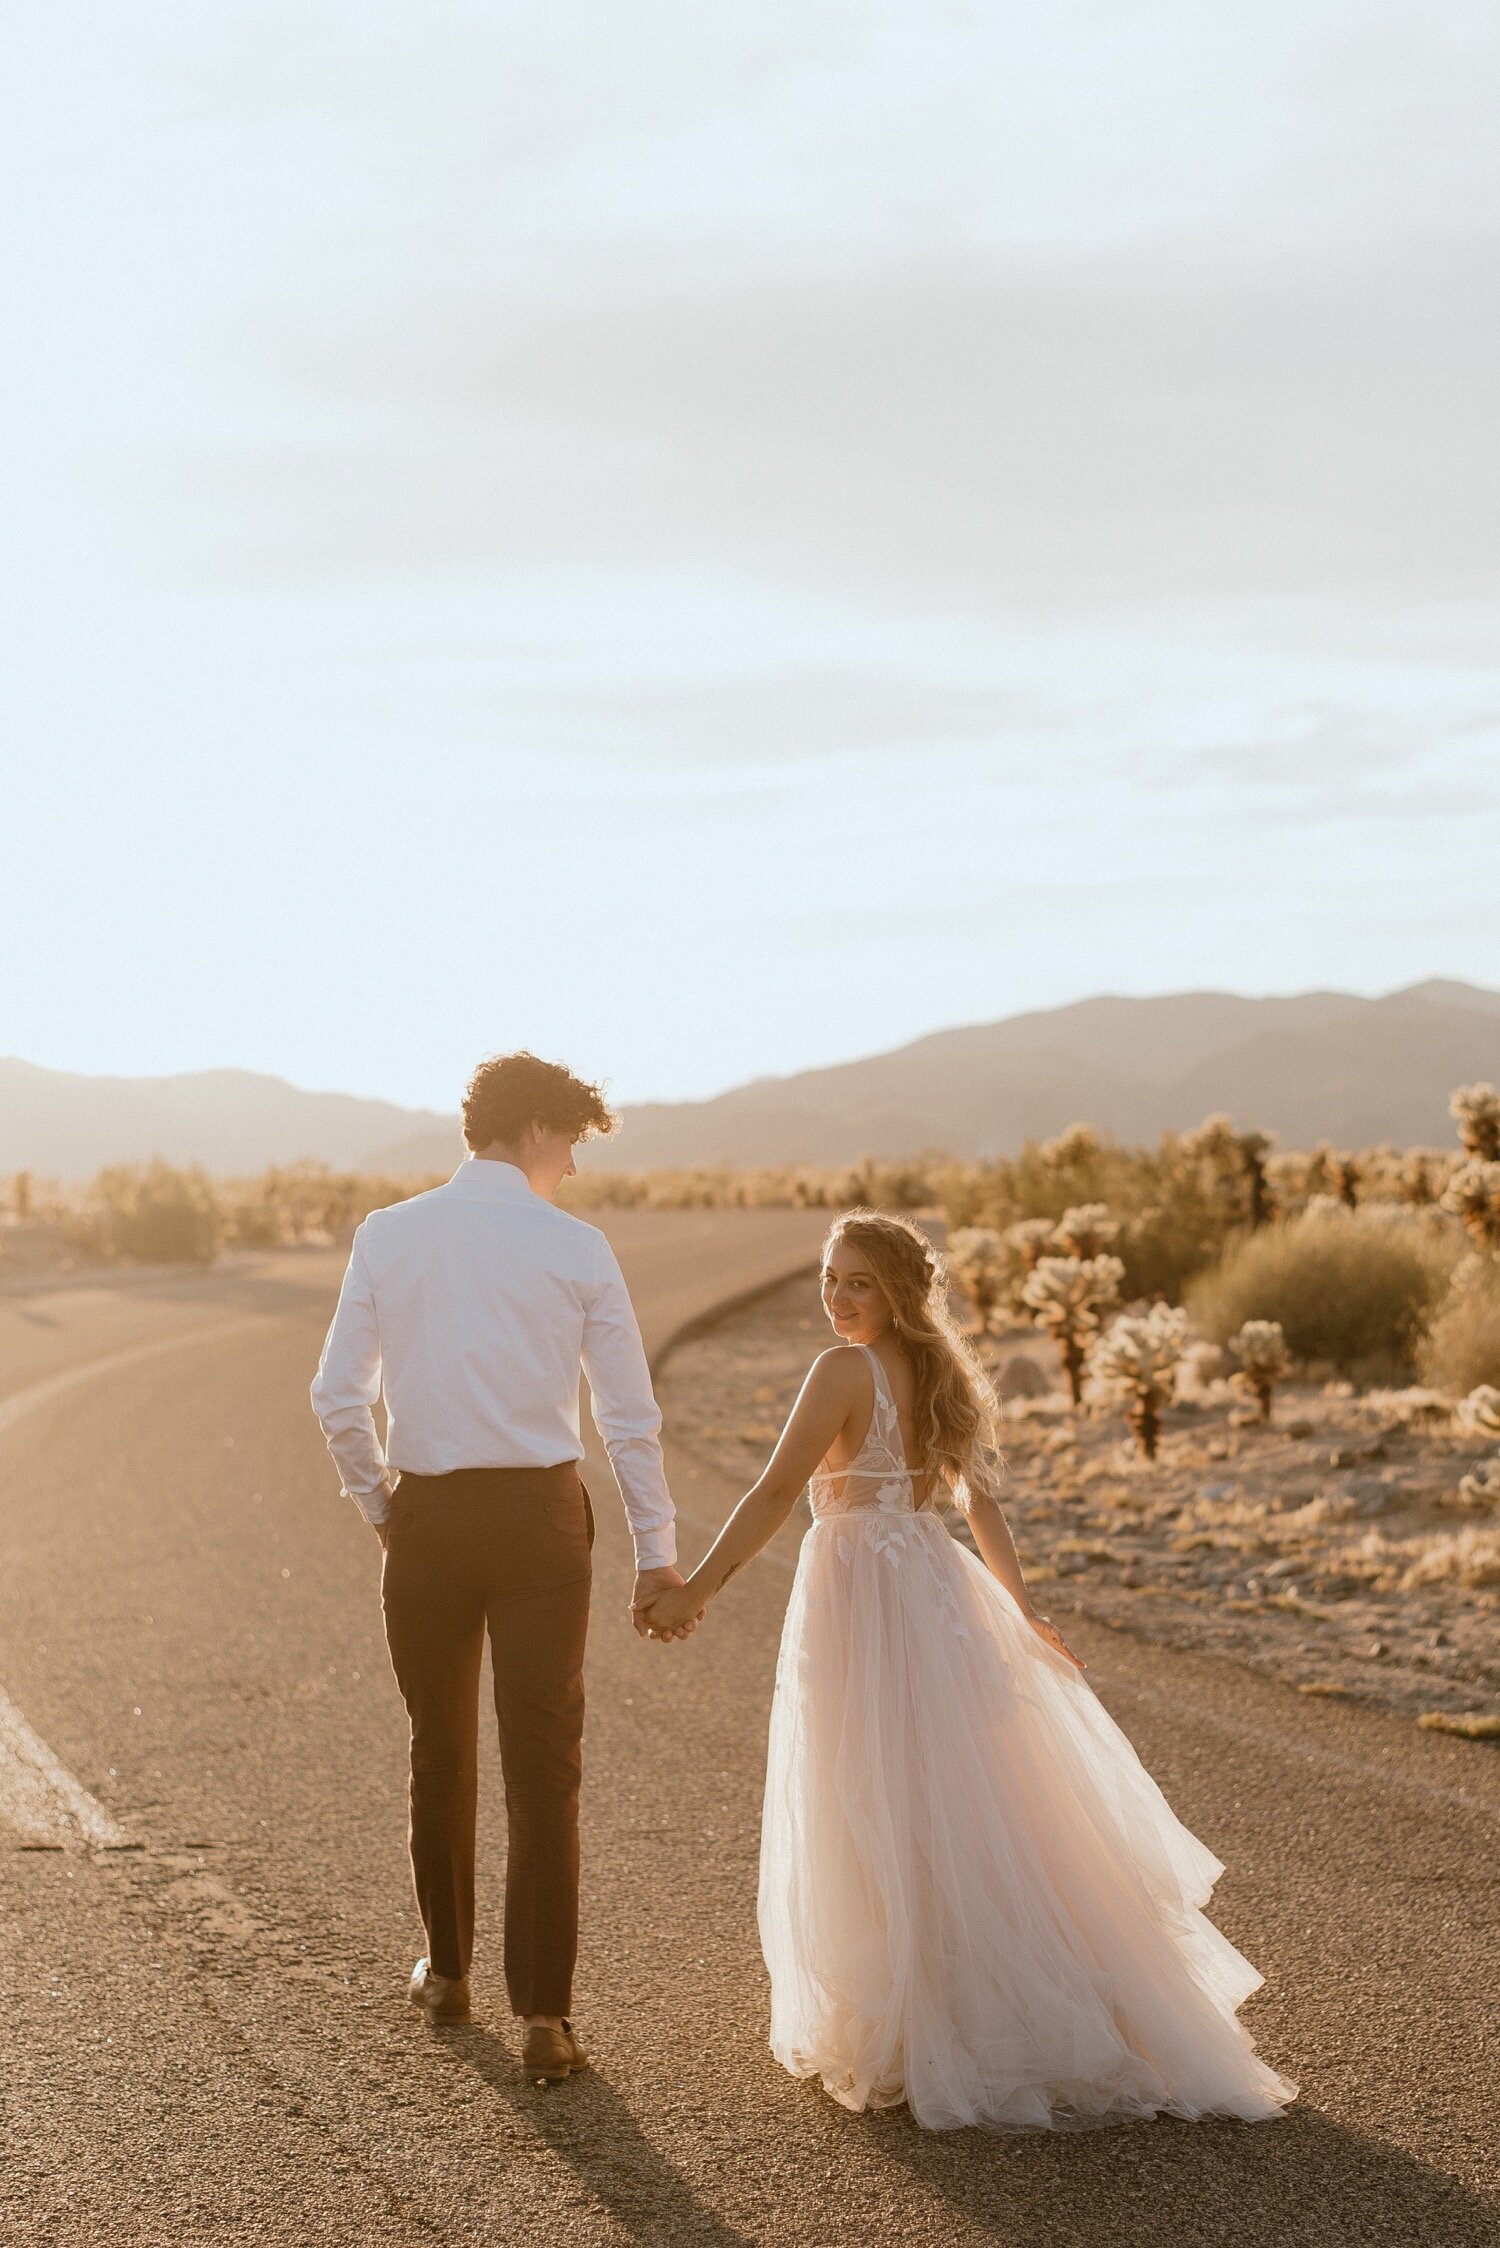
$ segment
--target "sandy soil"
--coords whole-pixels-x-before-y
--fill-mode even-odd
[[[1156,1462],[1141,1459],[1120,1412],[1101,1400],[1072,1411],[1054,1354],[1044,1338],[1027,1331],[982,1346],[1001,1384],[1012,1359],[1029,1358],[1048,1382],[1045,1394],[1006,1403],[1007,1511],[1027,1575],[1055,1614],[1080,1613],[1166,1644],[1223,1655],[1317,1694],[1343,1697],[1427,1721],[1500,1720],[1500,1515],[1460,1502],[1459,1483],[1495,1448],[1458,1431],[1423,1391],[1351,1393],[1346,1385],[1280,1387],[1270,1426],[1261,1426],[1223,1379],[1199,1382],[1166,1412]],[[749,1484],[763,1466],[813,1356],[830,1340],[812,1280],[798,1279],[677,1350],[658,1383],[664,1410],[685,1444]]]

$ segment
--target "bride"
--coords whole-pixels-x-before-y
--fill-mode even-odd
[[[1260,2059],[1236,2011],[1263,1978],[1203,1914],[1222,1864],[1183,1826],[1089,1687],[1056,1625],[1033,1608],[998,1499],[992,1392],[949,1315],[936,1257],[920,1231],[900,1218],[857,1209],[837,1219],[825,1244],[821,1295],[839,1343],[816,1360],[768,1466],[691,1576],[644,1610],[654,1634],[674,1637],[776,1533],[809,1480],[812,1511],[786,1615],[772,1711],[759,1884],[759,1925],[772,1988],[771,2046],[779,2062],[852,2109],[901,2103],[927,2128],[1074,2129],[1152,2116],[1273,2118],[1297,2090]],[[936,1508],[948,1496],[965,1512],[981,1561],[952,1538]]]

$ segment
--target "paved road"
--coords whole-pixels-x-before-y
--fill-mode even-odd
[[[778,2072],[765,2049],[765,1993],[754,1928],[756,1827],[766,1711],[794,1530],[682,1649],[643,1646],[627,1630],[628,1543],[618,1505],[602,1504],[591,1658],[583,2015],[600,2064],[592,2077],[549,2097],[521,2084],[498,1971],[497,1759],[482,1772],[486,1881],[473,2029],[435,2037],[400,1997],[416,1936],[404,1866],[402,1717],[380,1638],[375,1543],[336,1493],[305,1393],[338,1273],[315,1255],[200,1278],[0,1296],[0,1780],[45,1743],[126,1847],[55,1847],[12,1787],[10,1845],[0,1844],[5,1966],[0,2237],[7,2243],[216,2243],[1011,2242],[1031,2248],[1227,2243],[1499,2244],[1494,2114],[1500,1756],[1098,1629],[1078,1631],[1095,1680],[1182,1812],[1230,1864],[1215,1914],[1269,1977],[1247,2014],[1269,2054],[1304,2086],[1298,2109],[1274,2126],[1156,2125],[1062,2139],[920,2134],[901,2114],[852,2118]],[[653,1345],[712,1300],[787,1269],[811,1249],[817,1224],[797,1214],[692,1213],[612,1224]],[[673,1476],[685,1514],[711,1524],[732,1499],[710,1464],[676,1452]]]

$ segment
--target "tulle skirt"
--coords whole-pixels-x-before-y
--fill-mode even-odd
[[[1263,1978],[1202,1913],[1223,1865],[1174,1815],[1129,1742],[1076,1671],[1037,1638],[1010,1596],[932,1515],[860,1510],[817,1519],[805,1537],[785,1622],[771,1722],[758,1914],[772,1990],[771,2050],[792,2074],[816,2078],[849,2109],[902,2103],[927,2128],[1073,2129],[1166,2115],[1274,2118],[1297,2090],[1261,2060],[1236,2011]]]

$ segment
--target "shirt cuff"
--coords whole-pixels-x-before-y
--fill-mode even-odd
[[[389,1521],[391,1512],[392,1489],[389,1484],[383,1483],[372,1490],[363,1493],[350,1491],[346,1486],[343,1495],[352,1499],[368,1523],[373,1527],[380,1527]]]
[[[674,1521],[659,1528],[637,1534],[635,1538],[635,1564],[637,1573],[676,1566],[677,1550]]]

